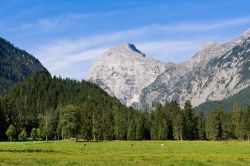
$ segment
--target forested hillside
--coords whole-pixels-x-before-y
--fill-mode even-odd
[[[186,101],[184,108],[182,109],[177,102],[170,102],[163,105],[158,105],[154,111],[140,111],[129,108],[121,104],[117,99],[110,96],[95,84],[84,81],[78,81],[53,77],[47,72],[40,72],[33,75],[23,82],[18,84],[0,99],[0,138],[12,140],[26,140],[30,136],[33,140],[42,139],[64,139],[99,140],[141,140],[145,139],[160,140],[216,140],[239,139],[249,140],[250,136],[250,107],[242,109],[235,104],[231,113],[224,112],[223,106],[216,106],[208,115],[194,109],[189,101]]]
[[[118,111],[121,112],[129,110],[116,99],[110,96],[97,86],[92,83],[83,81],[81,82],[73,80],[57,78],[56,77],[52,78],[48,72],[40,72],[35,74],[23,82],[17,85],[6,94],[1,100],[1,106],[2,114],[4,114],[8,125],[12,124],[15,128],[16,132],[16,138],[23,128],[29,133],[32,128],[42,128],[45,122],[50,123],[47,129],[51,138],[57,138],[61,137],[61,129],[58,123],[67,123],[60,119],[62,113],[65,112],[70,114],[77,110],[78,110],[74,118],[78,118],[76,122],[81,122],[81,127],[83,127],[85,132],[98,132],[91,127],[98,125],[104,130],[114,130],[114,128],[108,125],[113,125],[114,111]],[[82,133],[92,138],[92,134]],[[72,133],[71,129],[65,129]],[[97,119],[103,121],[98,123]],[[102,132],[102,137],[105,133]]]
[[[14,45],[4,39],[0,37],[0,95],[9,90],[12,85],[13,85],[18,82],[22,81],[33,73],[37,72],[38,71],[46,70],[38,60],[31,55],[25,51],[15,47]]]

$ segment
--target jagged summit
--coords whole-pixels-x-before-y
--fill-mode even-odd
[[[141,51],[136,48],[134,44],[129,43],[127,44],[129,48],[130,48],[134,51],[140,54],[144,57],[145,57],[145,54]]]
[[[135,55],[145,57],[145,54],[141,51],[138,49],[137,49],[135,45],[130,43],[125,43],[127,44],[122,44],[112,48],[108,49],[106,53],[105,54],[110,56],[111,55],[115,56],[119,55],[123,53],[127,53],[126,54],[122,56],[132,56],[130,55],[134,56]],[[138,54],[133,54],[136,53]]]

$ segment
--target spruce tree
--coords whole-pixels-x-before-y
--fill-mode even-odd
[[[206,125],[206,134],[208,137],[208,139],[215,140],[220,140],[222,139],[223,129],[222,125],[223,121],[223,117],[224,115],[223,110],[221,106],[217,106],[213,111],[209,113]]]
[[[206,132],[205,134],[206,130],[206,125],[205,127],[206,123],[206,120],[204,115],[203,112],[200,111],[198,114],[197,119],[197,134],[198,138],[197,139],[201,140],[205,140],[206,138]]]
[[[135,140],[136,139],[136,135],[137,127],[134,119],[131,119],[129,123],[127,135],[127,139],[130,140]]]
[[[232,113],[232,120],[233,128],[234,136],[239,139],[244,139],[244,128],[243,124],[244,126],[243,117],[243,113],[242,109],[237,105],[239,104],[234,103]]]
[[[137,120],[136,127],[136,140],[142,140],[144,137],[144,119],[142,113]]]
[[[194,127],[196,127],[194,123],[195,118],[194,115],[194,111],[193,109],[190,101],[186,101],[184,107],[183,112],[184,128],[184,139],[192,140],[195,139],[196,135],[195,137],[196,128]]]

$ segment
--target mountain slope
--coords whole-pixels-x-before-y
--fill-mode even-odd
[[[5,92],[13,85],[18,82],[22,81],[33,73],[39,71],[46,70],[38,60],[34,57],[25,51],[15,47],[14,45],[2,38],[0,38],[0,95],[1,95]]]
[[[240,106],[242,108],[246,107],[246,106],[250,105],[250,86],[242,90],[236,94],[233,95],[223,100],[215,101],[208,101],[196,107],[196,109],[207,113],[213,110],[218,106],[223,106],[224,110],[227,112],[228,112],[232,111],[234,104],[236,104]]]
[[[157,78],[153,83],[143,90],[141,97],[141,103],[144,108],[149,104],[153,103],[153,105],[159,102],[163,103],[169,100],[178,100],[182,105],[186,100],[190,100],[193,105],[197,106],[207,101],[222,100],[237,93],[250,85],[249,63],[250,57],[250,30],[248,30],[240,37],[230,42],[223,44],[210,44],[197,53],[192,59],[182,64],[176,66],[174,69],[166,71],[159,76]]]
[[[135,104],[139,102],[139,98],[142,90],[144,88],[154,81],[156,77],[167,69],[175,65],[168,63],[163,63],[152,59],[147,57],[132,44],[124,44],[108,50],[105,54],[95,61],[90,70],[89,75],[89,80],[96,83],[111,95],[116,97],[123,103],[130,106]]]

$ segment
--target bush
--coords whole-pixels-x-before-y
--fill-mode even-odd
[[[26,141],[28,139],[26,130],[24,127],[21,132],[18,136],[18,140],[22,141]]]
[[[16,133],[16,128],[14,127],[16,126],[10,125],[6,132],[6,134],[9,140],[12,141],[13,141],[13,139],[16,135],[17,131]]]
[[[36,128],[33,128],[31,131],[30,135],[33,141],[35,141],[38,137],[38,133]]]

